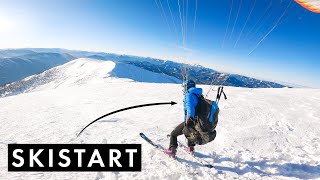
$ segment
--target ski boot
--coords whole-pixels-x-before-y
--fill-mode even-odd
[[[167,148],[164,149],[164,153],[168,155],[170,157],[174,159],[176,159],[176,147],[175,147],[171,146],[173,147]]]
[[[194,146],[189,146],[185,148],[185,151],[189,153],[193,156],[195,155]]]

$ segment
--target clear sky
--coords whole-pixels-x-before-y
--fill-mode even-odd
[[[291,0],[136,0],[0,0],[0,48],[16,48],[33,47],[60,48],[98,51],[129,54],[175,60],[180,62],[197,63],[222,71],[241,74],[264,79],[280,81],[320,88],[320,14],[313,13],[303,8]]]

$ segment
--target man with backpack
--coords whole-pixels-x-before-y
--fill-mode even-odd
[[[176,150],[178,145],[177,142],[177,136],[181,135],[183,134],[183,130],[185,126],[192,128],[193,127],[195,123],[194,121],[195,109],[198,103],[198,96],[201,96],[202,92],[202,88],[198,88],[194,87],[196,86],[195,81],[189,80],[183,83],[184,99],[184,111],[185,115],[184,122],[181,123],[171,132],[170,137],[170,143],[169,148],[164,150],[164,152],[170,156],[170,157],[175,158]],[[190,153],[194,153],[194,148],[195,144],[192,142],[188,140],[188,151],[190,151]]]
[[[191,80],[188,80],[183,83],[184,93],[184,110],[185,116],[184,121],[180,124],[171,132],[170,137],[170,143],[169,147],[164,150],[165,153],[174,159],[176,156],[176,150],[178,146],[177,141],[177,136],[184,134],[186,137],[188,142],[187,143],[188,146],[186,150],[187,151],[194,155],[194,146],[197,144],[201,145],[207,143],[211,141],[215,138],[216,134],[215,128],[218,121],[218,117],[219,109],[216,102],[205,99],[202,95],[202,88],[196,88],[195,82]]]

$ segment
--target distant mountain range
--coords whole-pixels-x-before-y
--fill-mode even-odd
[[[65,63],[76,58],[69,54],[61,53],[37,53],[32,51],[26,50],[14,50],[8,51],[10,50],[2,51],[0,49],[0,85],[2,85],[23,79],[24,78],[31,75],[40,73],[51,68]]]
[[[182,70],[186,69],[188,75],[188,79],[193,79],[199,84],[206,84],[223,85],[239,87],[258,88],[282,88],[288,86],[273,82],[260,80],[240,75],[223,73],[198,65],[182,64],[177,62],[146,57],[142,57],[126,55],[121,55],[109,53],[82,51],[71,50],[55,48],[27,48],[23,49],[12,49],[0,50],[0,85],[20,80],[28,76],[40,73],[51,68],[65,63],[78,58],[89,58],[112,61],[118,63],[120,62],[126,64],[138,67],[155,73],[159,73],[174,77],[181,80],[183,79]]]

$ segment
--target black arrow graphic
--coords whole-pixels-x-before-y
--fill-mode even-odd
[[[107,116],[123,111],[136,108],[144,107],[148,106],[161,105],[166,105],[170,104],[173,105],[177,104],[176,102],[172,101],[171,102],[157,103],[144,104],[140,105],[133,106],[125,108],[120,109],[109,113],[102,116],[96,119],[90,123],[80,131],[80,133],[76,136],[79,137],[82,132],[88,127],[95,122]]]

